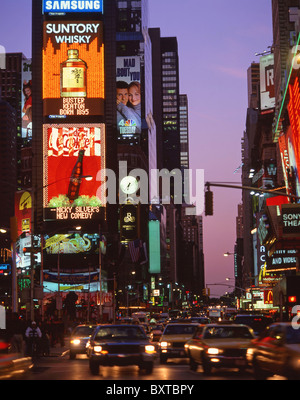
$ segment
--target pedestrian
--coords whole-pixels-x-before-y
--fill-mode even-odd
[[[25,333],[26,343],[26,354],[31,356],[39,354],[40,345],[41,337],[42,339],[42,334],[40,329],[35,321],[32,321],[31,325],[27,328]],[[35,350],[35,354],[33,354],[33,349],[34,345],[36,345]]]
[[[18,353],[22,355],[24,354],[24,324],[21,318],[17,313],[13,313],[10,319],[8,319],[7,327],[8,335],[10,343],[10,352],[13,353]]]

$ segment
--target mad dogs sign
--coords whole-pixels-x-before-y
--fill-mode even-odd
[[[43,12],[46,13],[70,12],[96,12],[103,13],[103,0],[83,0],[85,1],[77,0],[54,0],[56,1],[48,0],[43,0]]]

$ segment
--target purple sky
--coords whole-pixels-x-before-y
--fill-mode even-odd
[[[200,0],[149,0],[150,27],[160,27],[162,37],[176,36],[178,40],[180,63],[180,93],[188,95],[189,103],[190,153],[190,168],[195,169],[205,169],[205,181],[224,182],[240,182],[240,172],[234,173],[241,163],[241,140],[245,127],[247,103],[247,69],[253,61],[258,62],[259,58],[254,53],[265,51],[272,43],[271,0],[216,0],[212,1]],[[236,237],[235,230],[235,221],[237,213],[237,206],[241,201],[241,191],[234,189],[212,188],[214,195],[214,217],[204,217],[204,243],[206,283],[225,283],[225,277],[234,277],[233,257],[224,258],[223,252],[233,252]],[[27,57],[31,57],[31,0],[10,0],[1,3],[0,24],[0,45],[4,46],[7,52],[23,52]],[[211,295],[218,296],[233,289],[222,286],[211,286]]]

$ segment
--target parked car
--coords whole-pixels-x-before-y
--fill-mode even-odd
[[[159,347],[160,363],[163,364],[167,362],[168,358],[185,358],[187,357],[184,346],[187,341],[193,336],[199,324],[195,323],[178,323],[174,322],[168,324],[165,328],[163,333],[159,341]]]
[[[146,334],[142,326],[138,325],[98,325],[93,334],[89,343],[88,349],[89,365],[90,370],[93,375],[99,374],[99,366],[112,366],[116,365],[121,366],[136,365],[148,374],[152,373],[156,353],[155,348],[151,343]]]
[[[262,332],[266,329],[265,328],[273,322],[271,318],[263,315],[240,314],[239,314],[238,314],[233,318],[234,323],[239,324],[247,325],[253,329],[255,335],[257,336]]]
[[[77,354],[86,354],[86,346],[93,332],[96,327],[96,325],[77,325],[79,326],[75,327],[71,334],[70,339],[70,351],[69,355],[70,359],[75,359]]]
[[[210,374],[213,367],[218,368],[232,368],[234,367],[243,370],[247,367],[247,360],[246,356],[248,347],[250,347],[254,338],[254,334],[251,328],[243,325],[227,324],[209,324],[198,328],[193,338],[189,343],[186,349],[189,358],[191,371],[192,370],[196,371],[199,364],[201,364],[205,374]]]
[[[291,379],[300,379],[300,329],[296,329],[291,323],[285,322],[287,323],[275,323],[269,326],[258,338],[253,341],[253,348],[248,350],[247,354],[248,362],[252,364],[254,373],[256,379],[264,379],[275,374],[281,375]]]

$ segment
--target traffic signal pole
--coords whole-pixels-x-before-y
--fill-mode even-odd
[[[300,197],[294,195],[288,194],[284,192],[280,192],[275,190],[270,190],[257,188],[255,187],[243,186],[221,183],[210,182],[206,182],[205,185],[208,189],[212,186],[215,187],[233,188],[234,189],[246,190],[253,191],[261,193],[266,193],[271,194],[275,196],[285,196],[293,199],[300,200]]]

